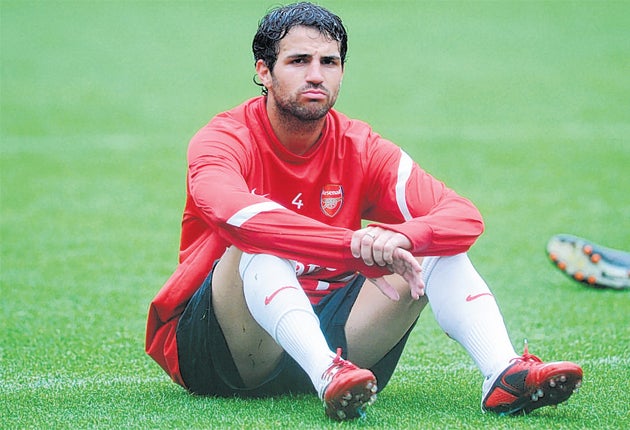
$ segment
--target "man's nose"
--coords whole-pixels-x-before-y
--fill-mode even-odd
[[[319,84],[323,82],[323,76],[321,68],[322,67],[320,63],[314,61],[308,66],[306,80],[311,83]]]

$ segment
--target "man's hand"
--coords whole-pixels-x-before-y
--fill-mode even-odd
[[[407,237],[399,233],[377,227],[369,227],[354,232],[351,242],[351,250],[354,258],[362,258],[366,265],[374,265],[385,266],[393,273],[400,275],[409,285],[412,298],[417,300],[424,295],[424,284],[422,280],[420,263],[407,249],[411,248],[411,243]],[[370,279],[381,291],[385,295],[396,302],[400,297],[398,291],[382,277]]]

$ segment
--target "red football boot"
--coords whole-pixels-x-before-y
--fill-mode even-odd
[[[541,407],[558,404],[565,401],[581,386],[583,373],[581,368],[577,364],[565,361],[544,363],[536,356],[528,353],[527,343],[522,356],[514,359],[512,364],[501,373],[490,387],[484,390],[485,394],[482,403],[482,410],[494,412],[501,415],[507,415],[530,412]]]
[[[338,421],[354,419],[365,415],[365,408],[369,405],[373,404],[376,399],[377,386],[374,374],[370,370],[360,368],[348,361],[341,358],[341,349],[339,348],[331,366],[322,374],[322,379],[329,382],[324,387],[320,395],[324,403],[326,414],[331,418]]]

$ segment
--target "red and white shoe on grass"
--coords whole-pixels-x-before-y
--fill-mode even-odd
[[[489,380],[484,383],[484,392],[481,410],[494,412],[500,415],[509,415],[530,412],[541,407],[558,404],[565,401],[581,386],[583,373],[581,367],[574,363],[565,361],[545,363],[534,355],[528,353],[528,348],[526,342],[523,355],[514,359],[512,364],[505,369],[493,382]]]
[[[364,416],[366,407],[374,403],[376,399],[377,385],[376,379],[373,373],[366,369],[362,369],[350,362],[341,358],[341,349],[339,348],[331,366],[323,373],[322,378],[325,382],[319,396],[324,402],[326,414],[331,418],[338,421],[355,419]]]
[[[550,259],[557,268],[571,278],[588,286],[599,288],[608,288],[620,290],[630,289],[630,253],[605,247],[576,236],[565,234],[560,234],[552,237],[548,242],[546,250]]]

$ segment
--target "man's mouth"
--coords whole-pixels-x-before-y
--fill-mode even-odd
[[[307,98],[312,99],[318,99],[316,100],[328,98],[327,97],[327,93],[325,90],[319,89],[309,89],[302,92],[302,95]]]

